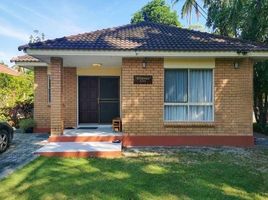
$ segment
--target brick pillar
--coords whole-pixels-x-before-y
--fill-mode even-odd
[[[62,58],[56,57],[51,57],[51,63],[50,67],[51,73],[51,135],[59,135],[63,134],[63,101],[63,72],[63,62]]]

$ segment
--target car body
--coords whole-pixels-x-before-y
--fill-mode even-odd
[[[3,122],[0,122],[0,153],[1,153],[7,150],[7,149],[10,145],[12,141],[14,132],[13,128],[7,123]]]

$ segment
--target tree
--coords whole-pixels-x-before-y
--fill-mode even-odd
[[[209,0],[208,5],[208,13],[207,26],[211,27],[216,32],[222,35],[232,36],[255,42],[262,43],[268,43],[268,0],[234,0],[226,2],[221,2],[221,0]],[[268,102],[268,60],[263,62],[256,62],[254,65],[254,112],[256,120],[263,128],[267,122]]]
[[[206,31],[204,26],[200,24],[192,24],[188,26],[188,29],[193,30],[200,31],[201,32],[205,32]]]
[[[166,4],[165,0],[153,0],[147,4],[134,14],[131,20],[131,23],[136,23],[145,21],[148,22],[152,22],[164,24],[177,26],[180,27],[181,25],[179,21],[178,22],[178,17],[176,11],[172,11],[170,7]]]
[[[193,10],[195,13],[198,20],[200,15],[206,19],[207,14],[205,10],[202,7],[197,1],[198,0],[184,0],[184,3],[182,7],[181,14],[182,17],[188,17],[189,19],[189,24],[191,21]],[[175,4],[182,0],[172,0],[173,4]],[[205,5],[206,5],[208,0],[201,0],[201,2]]]
[[[207,8],[207,13],[197,2],[197,0],[185,0],[184,4],[182,8],[182,15],[184,16],[191,15],[192,10],[195,9],[197,15],[201,11],[201,13],[206,14],[206,25],[216,33],[221,35],[239,38],[259,43],[268,43],[268,1],[266,0],[203,0],[203,4],[204,8]],[[254,63],[254,112],[256,120],[263,128],[267,122],[268,102],[268,61],[259,62]],[[181,0],[174,0],[174,3],[176,3]]]

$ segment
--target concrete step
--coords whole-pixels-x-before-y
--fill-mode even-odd
[[[120,157],[122,148],[121,143],[103,142],[49,142],[48,144],[33,153],[38,154],[42,156],[53,157],[51,156],[68,157],[100,157],[111,158]]]
[[[123,138],[123,136],[121,135],[74,135],[62,135],[60,136],[50,136],[48,140],[50,142],[112,142],[116,140],[122,140]]]

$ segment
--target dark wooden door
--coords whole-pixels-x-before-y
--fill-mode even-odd
[[[79,123],[98,123],[99,121],[98,96],[99,91],[98,82],[98,77],[79,77]]]
[[[100,112],[100,123],[112,123],[112,119],[120,116],[119,104],[120,104],[120,89],[119,77],[100,77],[100,82],[99,80],[100,88],[99,100]]]

